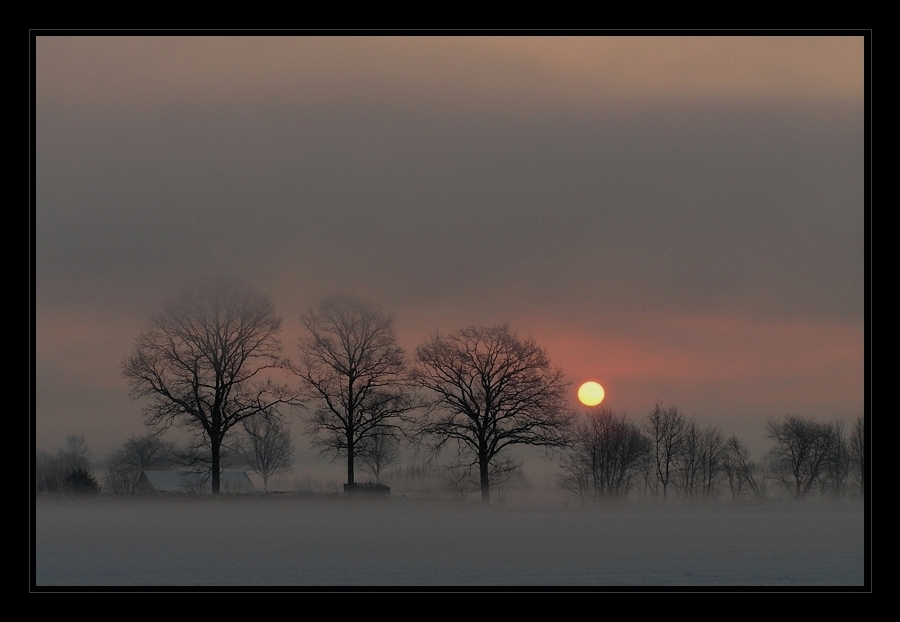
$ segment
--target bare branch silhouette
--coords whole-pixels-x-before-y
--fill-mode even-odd
[[[568,445],[573,416],[567,405],[566,392],[569,385],[561,369],[552,367],[547,352],[530,339],[519,339],[505,324],[492,327],[472,326],[445,336],[435,333],[417,349],[417,364],[413,373],[414,383],[431,394],[430,411],[420,427],[421,434],[434,440],[435,449],[453,440],[461,453],[472,456],[472,463],[478,465],[482,500],[490,500],[490,470],[495,457],[507,447],[518,444],[548,447],[564,447]]]
[[[406,365],[403,350],[398,346],[393,327],[393,320],[376,305],[348,296],[332,296],[300,317],[308,334],[299,340],[301,360],[294,370],[302,380],[302,395],[316,404],[307,421],[307,432],[324,453],[347,458],[347,484],[352,487],[355,483],[355,461],[360,450],[367,451],[367,439],[386,434],[396,437],[402,433],[402,426],[415,405],[406,385]]]
[[[145,423],[158,430],[178,424],[198,432],[210,449],[212,493],[219,494],[220,451],[226,437],[233,427],[250,418],[271,416],[274,406],[291,401],[286,387],[274,383],[266,372],[282,367],[280,335],[281,322],[268,298],[251,289],[242,287],[229,280],[215,280],[183,291],[178,299],[165,305],[163,311],[154,316],[147,330],[138,336],[133,353],[123,364],[123,373],[130,383],[132,397],[149,399],[149,403],[145,408]]]

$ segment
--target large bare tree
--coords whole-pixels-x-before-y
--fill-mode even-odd
[[[145,410],[145,423],[151,428],[164,429],[174,424],[181,425],[197,433],[210,450],[211,492],[218,495],[220,488],[220,452],[226,437],[235,426],[250,418],[272,416],[276,405],[289,402],[290,397],[285,387],[274,382],[270,373],[282,366],[280,333],[281,323],[269,299],[256,291],[223,279],[205,282],[184,290],[178,298],[153,317],[148,328],[138,336],[133,354],[124,361],[123,373],[131,386],[131,397],[149,399]]]
[[[518,444],[547,447],[563,447],[568,444],[574,416],[568,406],[566,394],[569,385],[561,369],[552,366],[546,351],[530,339],[520,339],[505,324],[492,327],[472,326],[448,335],[434,334],[417,349],[413,379],[417,386],[431,393],[430,408],[420,427],[420,433],[434,440],[432,447],[436,450],[449,441],[455,441],[461,454],[470,456],[472,465],[478,466],[482,501],[490,501],[490,469],[497,455],[507,447]]]
[[[367,439],[377,436],[400,434],[400,428],[415,404],[407,389],[404,351],[397,344],[392,319],[376,305],[351,296],[337,295],[328,298],[300,317],[307,334],[299,340],[300,360],[294,371],[302,381],[302,395],[313,402],[314,406],[307,421],[307,432],[322,451],[347,460],[347,483],[351,492],[355,483],[355,460],[360,449],[367,449]]]

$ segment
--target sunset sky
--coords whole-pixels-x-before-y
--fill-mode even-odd
[[[606,388],[606,406],[640,420],[660,401],[764,448],[765,418],[793,413],[831,420],[863,413],[865,284],[864,39],[860,36],[330,37],[38,36],[35,63],[35,414],[37,447],[53,451],[72,433],[83,433],[99,461],[131,435],[143,433],[141,403],[131,401],[120,365],[155,311],[191,280],[217,274],[234,276],[270,296],[283,320],[285,353],[296,357],[300,313],[330,293],[346,292],[377,301],[394,316],[401,344],[410,354],[435,328],[447,333],[470,324],[507,322],[518,334],[535,338],[572,379],[572,405],[580,382],[596,380]],[[299,415],[292,426],[302,446]]]

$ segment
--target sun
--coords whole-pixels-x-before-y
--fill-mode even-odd
[[[578,391],[578,398],[585,406],[594,406],[600,404],[603,400],[605,396],[605,389],[597,382],[590,381],[581,385]]]

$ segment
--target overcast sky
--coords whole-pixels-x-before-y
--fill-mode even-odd
[[[607,387],[607,405],[639,420],[659,402],[761,443],[766,417],[795,413],[829,419],[861,415],[864,404],[864,39],[860,37],[40,37],[36,42],[35,399],[37,447],[54,451],[70,433],[84,433],[98,460],[132,434],[142,434],[141,403],[132,402],[120,366],[154,313],[190,280],[216,274],[235,276],[270,296],[284,321],[283,345],[295,357],[300,313],[329,293],[346,292],[375,300],[395,316],[399,338],[409,353],[432,331],[503,322],[546,347],[574,384],[593,379]]]

